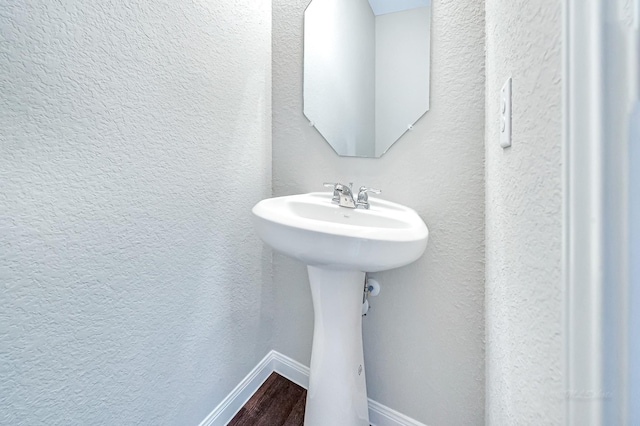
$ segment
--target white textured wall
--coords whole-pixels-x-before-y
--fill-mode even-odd
[[[563,423],[562,346],[562,278],[561,274],[562,226],[561,149],[562,127],[561,41],[562,31],[562,9],[560,0],[514,1],[486,0],[487,77],[486,94],[486,289],[487,425],[513,425],[517,424],[558,425]],[[499,91],[509,75],[513,77],[512,129],[513,147],[503,150],[499,144]]]
[[[251,0],[191,2],[156,1],[62,2],[0,0],[0,337],[0,424],[198,424],[267,352],[272,309],[270,298],[270,259],[251,226],[249,210],[257,200],[270,195],[270,3]]]
[[[373,308],[364,320],[364,341],[369,397],[429,425],[482,425],[484,421],[484,151],[484,4],[475,1],[433,2],[431,111],[381,159],[339,158],[314,128],[309,127],[302,113],[302,17],[309,0],[275,0],[273,5],[273,172],[274,195],[301,193],[322,189],[322,182],[338,180],[382,188],[384,198],[405,204],[417,210],[430,228],[430,240],[425,255],[417,262],[404,268],[377,274],[382,284],[382,294],[372,300]],[[313,320],[310,290],[304,265],[281,255],[274,255],[275,325],[275,349],[308,365],[310,356]]]

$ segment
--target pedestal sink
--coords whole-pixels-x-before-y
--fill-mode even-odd
[[[414,210],[395,203],[376,199],[370,200],[370,209],[348,209],[332,203],[332,193],[319,192],[261,200],[253,209],[257,231],[262,240],[279,252],[304,262],[308,267],[314,310],[314,330],[309,383],[305,414],[305,426],[369,426],[368,407],[363,355],[361,310],[365,273],[401,267],[418,259],[425,251],[429,230]]]

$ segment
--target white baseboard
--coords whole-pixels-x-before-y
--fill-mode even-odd
[[[248,400],[259,388],[274,370],[272,363],[274,351],[271,351],[264,357],[215,409],[201,422],[199,426],[226,426]]]
[[[273,366],[273,370],[282,376],[308,390],[310,368],[276,351],[272,351]]]
[[[309,368],[294,360],[282,354],[272,350],[252,370],[212,412],[198,426],[225,426],[235,415],[269,376],[274,371],[291,381],[306,389],[309,381]],[[369,398],[369,419],[372,426],[427,426]]]
[[[369,411],[369,419],[371,426],[426,426],[426,425],[396,411],[371,399],[368,399]]]

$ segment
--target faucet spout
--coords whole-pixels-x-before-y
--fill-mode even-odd
[[[327,187],[329,186],[333,187],[334,192],[333,195],[332,202],[337,204],[342,207],[352,208],[356,208],[356,201],[353,195],[352,188],[351,190],[352,183],[349,184],[349,186],[338,183],[332,184],[326,183],[323,185]]]
[[[353,193],[350,187],[341,185],[341,189],[339,192],[339,206],[343,207],[352,208],[356,208],[356,202],[353,196]]]

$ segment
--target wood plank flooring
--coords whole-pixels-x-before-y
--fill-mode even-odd
[[[229,423],[228,426],[303,426],[306,395],[305,389],[274,372],[269,377]]]

